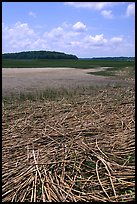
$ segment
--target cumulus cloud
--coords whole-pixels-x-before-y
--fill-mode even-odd
[[[112,37],[110,40],[110,42],[116,43],[124,41],[123,40],[123,38],[121,37]]]
[[[33,29],[29,27],[30,26],[26,23],[22,23],[18,21],[13,27],[5,26],[7,25],[3,24],[2,31],[2,37],[3,45],[3,49],[8,50],[8,52],[13,52],[15,48],[15,51],[18,51],[20,49],[26,49],[30,47],[31,47],[32,42],[35,41],[37,37],[37,33],[35,33]]]
[[[131,3],[133,4],[129,4],[127,8],[126,14],[128,17],[131,16],[135,16],[135,3]]]
[[[73,25],[73,29],[77,31],[85,31],[86,29],[86,25],[79,21],[80,22],[78,22]]]
[[[36,18],[37,16],[35,15],[37,14],[31,11],[29,12],[29,16],[33,16],[31,17]]]
[[[63,28],[59,26],[60,27],[54,28],[50,31],[48,32],[46,32],[42,35],[47,38],[57,38],[57,40],[60,36],[61,38],[64,32]]]
[[[81,22],[78,22],[73,25],[66,26],[59,26],[57,27],[42,33],[37,33],[37,30],[31,28],[28,23],[17,22],[14,26],[8,26],[2,23],[2,48],[3,53],[8,52],[15,52],[31,50],[52,50],[61,51],[67,53],[71,53],[76,55],[80,57],[92,57],[95,52],[98,57],[102,53],[107,56],[108,56],[112,53],[117,50],[117,55],[123,51],[123,56],[132,48],[133,51],[134,44],[123,40],[123,37],[119,36],[113,36],[109,39],[102,33],[98,33],[94,35],[85,30],[85,32],[78,32],[78,29],[86,29],[85,25]]]
[[[85,42],[88,43],[89,43],[95,46],[96,45],[102,45],[107,42],[107,40],[104,36],[104,34],[100,34],[98,35],[93,36],[91,35],[87,35],[85,38]]]
[[[13,28],[14,29],[10,29],[11,32],[12,30],[12,35],[14,33],[15,34],[21,36],[19,37],[24,37],[25,36],[26,38],[26,34],[28,36],[32,36],[36,33],[32,30],[34,29],[31,29],[27,23],[25,23],[17,22]],[[15,33],[13,32],[16,31]]]
[[[71,6],[78,8],[87,8],[91,9],[100,10],[105,8],[114,6],[120,3],[121,2],[66,2],[63,4]]]
[[[4,24],[3,25],[2,32],[3,40],[6,40],[10,42],[12,41],[10,40],[15,41],[20,41],[25,42],[25,39],[30,38],[35,38],[36,35],[33,29],[29,28],[28,24],[26,23],[17,22],[13,27],[9,27]]]
[[[102,9],[101,14],[104,18],[111,19],[113,18],[112,10],[103,10]]]
[[[46,39],[42,39],[41,36],[39,39],[39,37],[34,41],[32,42],[29,50],[46,50],[50,49],[50,45],[49,47],[48,42]]]
[[[70,40],[73,39],[77,38],[80,34],[82,32],[78,32],[74,30],[73,31],[70,25],[70,27],[62,28],[60,25],[59,27],[51,29],[50,31],[46,31],[43,35],[44,38],[47,39],[50,43],[51,44],[55,43],[60,44],[64,44],[62,43],[63,41],[69,44]]]

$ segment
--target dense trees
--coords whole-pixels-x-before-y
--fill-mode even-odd
[[[122,57],[124,56],[120,57],[101,57],[85,58],[78,58],[77,56],[70,54],[66,54],[62,52],[50,51],[23,51],[25,52],[11,53],[6,53],[2,54],[2,59],[74,59],[91,60],[107,60],[124,61],[134,61],[135,59],[135,57]]]
[[[25,51],[27,52],[12,53],[8,53],[2,54],[2,58],[5,59],[78,59],[78,57],[74,55],[70,54],[66,54],[61,52],[49,51]]]

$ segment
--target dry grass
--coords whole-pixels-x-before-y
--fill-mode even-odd
[[[34,101],[28,100],[20,101],[14,101],[8,104],[4,104],[2,115],[2,125],[3,129],[2,144],[2,202],[10,201],[19,202],[45,202],[50,201],[57,202],[100,201],[104,202],[135,201],[135,110],[134,87],[127,88],[121,87],[109,87],[100,89],[93,93],[83,95],[75,96],[70,99],[63,98],[60,101],[56,100],[51,101],[47,100],[40,100]]]

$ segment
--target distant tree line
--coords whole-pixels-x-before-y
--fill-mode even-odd
[[[123,61],[134,61],[135,59],[135,57],[125,57],[121,56],[123,57],[95,57],[90,59],[93,60],[110,60]]]
[[[2,54],[2,59],[78,59],[78,57],[74,55],[70,54],[66,54],[61,52],[49,51],[26,51],[26,52],[10,53],[6,53]]]

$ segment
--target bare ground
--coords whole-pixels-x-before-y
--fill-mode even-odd
[[[122,84],[126,85],[128,83],[127,82],[116,79],[112,77],[97,76],[89,74],[87,73],[89,72],[93,72],[103,70],[105,70],[105,67],[98,67],[100,68],[92,69],[86,69],[64,68],[2,68],[2,92],[3,96],[11,92],[15,92],[17,93],[26,91],[30,91],[43,90],[49,88],[58,88],[62,87],[67,88],[73,88],[79,86],[100,86],[110,84],[108,85]]]

